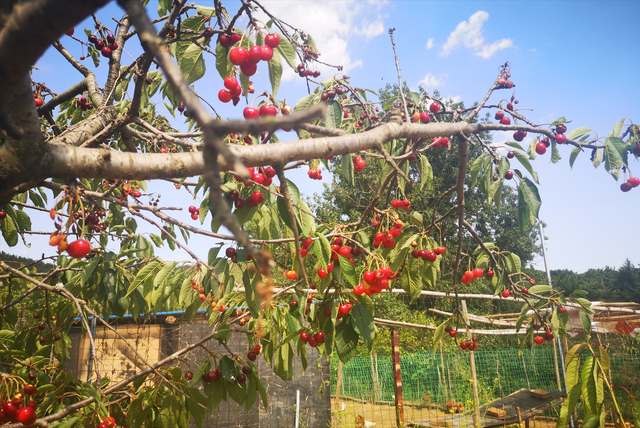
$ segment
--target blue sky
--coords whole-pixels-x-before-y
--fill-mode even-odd
[[[500,64],[510,60],[520,108],[531,108],[523,113],[536,123],[547,123],[561,116],[573,121],[568,127],[589,126],[601,136],[606,136],[620,118],[640,119],[640,84],[638,80],[640,35],[637,30],[640,2],[559,2],[313,1],[277,1],[263,0],[262,4],[278,17],[313,36],[325,62],[344,65],[353,85],[376,90],[388,83],[398,83],[388,29],[393,27],[403,79],[414,89],[421,83],[429,92],[437,89],[443,96],[463,100],[468,105],[483,98],[494,79]],[[640,228],[636,227],[640,204],[640,188],[622,194],[617,183],[600,167],[595,171],[586,154],[580,155],[571,172],[568,161],[570,148],[561,146],[562,160],[556,165],[549,164],[549,154],[540,157],[532,164],[540,176],[540,191],[543,203],[539,216],[548,224],[546,231],[549,262],[552,269],[566,268],[581,272],[591,268],[621,265],[627,257],[636,265],[640,263]],[[51,48],[39,62],[33,77],[60,92],[81,80],[80,76]],[[210,73],[196,85],[199,93],[212,102],[222,115],[240,119],[243,103],[236,108],[222,107],[215,96],[222,85],[212,56],[207,63]],[[307,92],[302,80],[288,71],[277,98],[287,98],[292,105]],[[306,170],[293,172],[290,178],[309,195],[322,191],[321,182],[308,180]],[[185,207],[190,204],[185,193],[176,192],[170,184],[151,188],[162,193],[165,201],[172,200]],[[37,256],[48,249],[39,238],[29,237],[32,248],[16,247],[15,253]],[[112,24],[111,16],[121,16],[122,12],[114,3],[97,14],[107,26]],[[269,88],[266,67],[260,65],[255,81],[256,93]],[[197,238],[192,245],[198,254],[205,256],[211,242]],[[62,42],[79,57],[80,46],[63,37]],[[158,253],[166,259],[188,257],[159,249]],[[99,81],[103,83],[106,69],[105,64],[96,71]],[[632,156],[631,170],[640,176],[640,165]],[[238,2],[224,2],[229,11],[236,11]],[[494,142],[510,140],[508,135],[495,134]],[[503,90],[491,102],[511,95]],[[319,67],[325,78],[330,77],[330,69]],[[92,28],[91,23],[76,27],[76,35],[83,28]],[[206,0],[197,2],[210,7],[214,2]],[[539,259],[535,267],[543,268]],[[182,220],[189,221],[185,211]]]

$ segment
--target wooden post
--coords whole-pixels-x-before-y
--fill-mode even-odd
[[[563,391],[560,376],[558,361],[557,346],[557,344],[558,338],[554,336],[552,343],[553,343],[554,357],[554,361],[556,374],[558,391]]]
[[[399,353],[399,347],[398,332],[394,330],[395,331],[391,331],[392,358],[393,366],[394,388],[395,396],[396,422],[396,427],[401,428],[404,424],[403,400],[402,393],[402,388],[401,373]]]
[[[474,426],[479,426],[479,404],[478,385],[476,369],[474,352],[470,350],[469,354],[472,377],[473,394],[474,398],[474,405],[475,409],[473,416]],[[469,323],[468,316],[466,301],[462,299],[461,303],[463,314],[465,318],[465,322],[468,327]],[[472,334],[469,328],[466,328],[467,340],[472,342]]]
[[[338,370],[337,377],[338,375],[337,382],[336,399],[337,405],[339,405],[340,397],[340,390],[342,382],[342,370],[343,366],[341,361],[340,360],[338,366]]]
[[[372,377],[373,391],[374,401],[380,400],[379,399],[378,384],[378,380],[376,374],[374,366],[374,362],[373,353],[370,353],[371,371]]]

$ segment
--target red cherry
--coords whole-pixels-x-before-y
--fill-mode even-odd
[[[234,43],[231,36],[229,35],[221,35],[219,41],[221,45],[222,46],[226,48],[231,47]]]
[[[190,206],[188,209],[189,213],[195,213],[197,210],[198,209],[194,206]]]
[[[317,347],[318,343],[315,337],[311,336],[310,338],[309,336],[308,343],[309,345],[314,348]]]
[[[26,395],[31,396],[36,394],[37,392],[37,391],[36,387],[30,384],[28,384],[24,386],[23,391],[25,394]]]
[[[500,110],[501,111],[496,112],[495,117],[496,120],[501,120],[504,116],[504,112]]]
[[[39,98],[35,98],[35,103],[37,107],[41,107],[44,103],[44,101],[43,100]]]
[[[558,144],[562,144],[566,143],[567,139],[566,135],[562,134],[557,134],[555,137],[555,139]]]
[[[502,293],[502,297],[504,298],[508,298],[510,295],[510,291],[508,290],[503,290]]]
[[[73,36],[75,29],[74,31],[74,27],[72,27],[64,33],[66,34],[65,35],[69,36]]]
[[[191,214],[192,221],[193,220],[198,220],[199,218],[199,214],[195,212]]]
[[[311,246],[313,242],[312,238],[310,237],[308,237],[304,239],[302,243],[303,247],[307,248]]]
[[[300,335],[300,339],[301,341],[307,343],[310,337],[310,335],[306,332],[302,332]]]
[[[257,355],[255,353],[251,352],[250,352],[247,354],[247,358],[251,361],[255,361],[257,359]]]
[[[240,65],[240,69],[243,75],[249,77],[255,74],[257,70],[257,64],[252,64],[247,61],[247,62]]]
[[[544,335],[544,339],[548,341],[550,341],[552,340],[554,336],[552,332],[550,331],[546,331]]]
[[[534,342],[539,345],[543,344],[544,340],[545,339],[541,336],[538,336],[534,337]]]
[[[627,181],[633,188],[638,187],[640,184],[640,178],[638,177],[632,177],[627,180]]]
[[[444,247],[439,247],[434,250],[436,254],[441,255],[446,253],[446,248]]]
[[[2,211],[0,211],[0,220],[5,219],[6,217],[6,212]]]
[[[462,350],[466,350],[468,347],[468,343],[465,341],[464,341],[460,343],[459,346]]]
[[[314,335],[315,340],[320,344],[324,343],[324,334],[323,332],[319,332]]]
[[[287,271],[286,276],[287,279],[293,280],[297,279],[297,272],[294,270],[289,270],[291,271]]]
[[[112,55],[112,50],[108,47],[105,46],[101,48],[101,52],[102,56],[107,57],[105,58],[110,58]]]
[[[257,205],[259,205],[264,200],[264,196],[261,192],[257,191],[251,195],[251,200]]]
[[[327,270],[330,274],[333,271],[334,267],[333,263],[329,262],[327,266]]]
[[[562,314],[566,312],[566,308],[565,306],[561,306],[558,310],[558,313]]]
[[[630,191],[632,188],[632,184],[627,181],[628,182],[623,182],[620,186],[621,191],[626,192]]]
[[[276,171],[275,170],[272,166],[268,166],[264,168],[264,173],[267,177],[271,178],[275,176],[276,175]]]
[[[429,109],[433,114],[438,113],[440,109],[440,105],[437,103],[433,102],[429,107]]]
[[[420,121],[420,122],[424,124],[429,123],[430,119],[430,117],[428,113],[426,112],[421,112],[419,117]]]
[[[67,249],[67,253],[73,258],[78,259],[86,257],[89,254],[91,247],[89,242],[83,239],[79,239],[69,244]]]
[[[247,61],[251,64],[257,64],[261,59],[261,47],[259,46],[254,46],[249,49]]]
[[[18,411],[18,406],[11,402],[8,402],[4,404],[2,409],[6,417],[11,420],[11,419],[15,418],[16,414]]]
[[[230,91],[225,89],[221,89],[218,94],[218,97],[220,101],[224,103],[228,103],[232,99],[232,95]]]
[[[326,278],[328,274],[327,271],[323,268],[319,268],[317,272],[318,276],[322,279]]]
[[[558,134],[563,134],[565,133],[567,129],[565,125],[563,124],[557,124],[555,128],[555,132]]]
[[[264,40],[266,45],[274,49],[279,46],[280,40],[280,38],[278,34],[268,34],[265,38]]]
[[[507,180],[511,180],[513,177],[513,172],[511,171],[507,171],[505,175],[505,177]]]
[[[488,279],[492,279],[495,273],[494,272],[491,268],[487,271],[486,276]]]
[[[261,59],[264,61],[270,61],[272,58],[274,54],[272,48],[268,46],[262,46],[260,47]]]
[[[226,249],[225,253],[228,258],[232,259],[236,258],[237,254],[237,252],[235,249],[235,248],[230,247]]]
[[[228,90],[234,89],[238,86],[238,82],[236,78],[234,77],[229,76],[224,79],[224,84],[225,88],[230,89]]]
[[[16,420],[26,426],[33,424],[36,421],[37,417],[33,408],[29,407],[25,407],[18,410],[16,414]]]
[[[255,119],[259,118],[259,110],[253,107],[246,107],[243,111],[243,115],[245,119],[249,120],[250,119]]]
[[[473,274],[475,278],[477,278],[482,277],[484,273],[483,269],[479,268],[477,268],[473,270]]]
[[[449,332],[450,337],[456,337],[457,335],[457,330],[453,329]]]
[[[500,124],[506,125],[510,125],[511,123],[510,118],[505,116],[500,119]]]
[[[535,150],[537,154],[542,155],[546,153],[546,151],[547,147],[545,143],[541,142],[537,142]]]
[[[248,54],[246,50],[243,47],[239,46],[241,47],[236,47],[230,50],[229,54],[229,58],[231,62],[235,65],[241,65],[246,62],[248,58]]]

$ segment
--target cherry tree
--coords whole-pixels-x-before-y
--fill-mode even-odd
[[[531,346],[566,332],[567,305],[590,313],[588,300],[563,296],[545,285],[537,285],[523,272],[519,256],[480,239],[465,207],[465,190],[478,189],[490,204],[500,200],[506,185],[517,189],[518,221],[523,231],[535,226],[541,202],[531,160],[548,151],[557,158],[559,145],[572,146],[571,165],[582,151],[616,178],[623,176],[622,191],[638,186],[640,179],[629,176],[628,160],[640,154],[640,128],[622,119],[605,139],[586,128],[568,129],[564,117],[548,125],[537,125],[518,110],[510,64],[503,64],[481,101],[469,107],[403,88],[398,61],[399,94],[381,100],[376,92],[359,88],[336,66],[336,74],[322,81],[314,66],[322,59],[312,36],[275,17],[257,1],[243,2],[237,11],[228,11],[219,0],[211,7],[186,4],[186,0],[160,0],[156,11],[137,0],[120,0],[125,15],[106,24],[94,16],[94,29],[73,28],[109,1],[42,0],[23,3],[3,1],[0,10],[0,220],[4,242],[12,247],[31,233],[46,233],[59,253],[53,269],[46,273],[0,261],[2,372],[0,424],[46,426],[115,426],[109,410],[116,393],[130,387],[130,397],[117,403],[130,414],[116,423],[129,427],[141,410],[138,398],[144,389],[158,388],[183,400],[164,409],[161,402],[148,404],[156,427],[173,420],[203,420],[197,406],[183,406],[186,399],[213,409],[218,402],[207,399],[218,388],[233,389],[232,398],[248,408],[265,392],[252,362],[259,354],[271,361],[276,350],[306,355],[307,345],[348,362],[360,341],[370,349],[375,336],[374,303],[380,294],[397,287],[414,297],[443,280],[456,298],[460,287],[473,281],[488,281],[504,298],[515,295],[527,301],[518,325],[527,331],[521,346]],[[109,315],[138,317],[182,307],[190,319],[198,309],[206,309],[212,333],[120,382],[102,382],[95,363],[91,381],[64,381],[76,394],[58,396],[56,403],[41,408],[15,393],[37,398],[57,390],[55,371],[68,353],[68,329],[77,317],[92,341],[89,317],[105,325]],[[377,188],[356,220],[328,225],[319,220],[300,196],[300,185],[287,178],[292,169],[308,166],[310,179],[318,179],[331,162],[347,182],[375,162],[382,172],[372,183]],[[437,196],[456,200],[450,209],[427,218],[413,209],[404,192],[408,185],[428,190],[434,174],[429,158],[435,153],[458,157],[455,183]],[[253,334],[254,344],[247,356],[232,354],[205,360],[195,374],[175,369],[175,362],[222,331]],[[32,66],[51,44],[78,74],[79,83],[59,93],[31,77]],[[182,208],[167,206],[145,189],[152,180],[169,180],[203,198],[201,205],[188,207],[193,223],[186,223],[173,214]],[[258,107],[236,107],[246,120],[225,120],[209,112],[222,102],[236,105],[255,91],[251,77],[259,67],[267,70],[271,87],[261,95]],[[308,93],[291,106],[277,97],[284,68],[289,67],[306,82]],[[435,330],[435,342],[467,324],[459,308]],[[154,245],[183,249],[193,258],[190,262],[165,261],[153,256]],[[188,247],[190,233],[212,239],[206,261]],[[204,75],[221,86],[217,100],[206,100],[196,93]],[[588,366],[601,388],[608,370],[606,352],[601,347],[599,360]],[[580,393],[574,367],[570,395],[558,424],[565,424]],[[494,131],[513,131],[513,141],[500,145],[489,143]],[[601,397],[588,395],[590,418],[604,411]],[[34,299],[47,302],[36,314],[16,310]],[[52,221],[32,224],[30,212],[47,211]],[[129,62],[123,53],[127,46],[137,46],[143,53]],[[108,67],[107,80],[98,83],[94,67]],[[157,229],[155,234],[135,234],[139,223]],[[446,225],[456,229],[446,242],[438,232]],[[528,149],[519,144],[527,134],[538,135]],[[205,70],[205,56],[215,57],[216,70]],[[464,252],[463,239],[475,240],[475,251]],[[567,356],[570,365],[580,361],[578,347]],[[70,45],[82,45],[83,57],[73,56]],[[508,100],[492,104],[493,95],[506,93]],[[113,238],[122,243],[118,252],[107,248]],[[285,317],[296,320],[290,324],[266,321]],[[275,373],[288,379],[287,367],[279,366]],[[536,321],[530,322],[526,310],[534,310]],[[270,19],[264,23],[255,18],[258,13]],[[172,117],[159,113],[161,103]],[[157,379],[153,387],[139,381]]]

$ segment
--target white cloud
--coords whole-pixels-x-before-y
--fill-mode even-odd
[[[320,55],[319,60],[332,65],[342,65],[344,74],[349,74],[350,70],[362,66],[362,62],[353,56],[354,52],[349,48],[354,45],[351,39],[355,37],[363,37],[368,41],[384,33],[385,29],[383,19],[380,14],[383,10],[386,1],[371,1],[363,2],[355,0],[346,0],[339,2],[329,2],[317,0],[280,1],[274,0],[265,0],[260,3],[272,14],[288,24],[311,35],[318,48]],[[318,64],[317,68],[324,75],[334,74],[337,70]],[[295,73],[289,70],[284,72],[283,81],[295,79]],[[255,13],[256,17],[266,22],[269,18],[260,13]]]
[[[429,38],[426,45],[426,49],[429,50],[433,48],[434,44],[434,38]]]
[[[444,85],[444,80],[437,77],[430,73],[429,73],[425,75],[425,76],[422,80],[418,82],[418,84],[423,86],[426,88],[431,88],[438,87]]]
[[[447,100],[449,100],[453,103],[458,103],[462,101],[462,96],[456,95],[458,96],[451,96],[447,97]]]
[[[482,58],[487,59],[494,55],[497,51],[505,49],[513,46],[513,41],[510,39],[502,39],[489,45],[483,45],[481,50],[475,53],[474,55],[482,57]]]
[[[464,21],[458,24],[455,29],[451,32],[442,48],[440,55],[446,57],[452,52],[462,47],[470,49],[474,51],[474,55],[487,59],[499,51],[513,46],[513,41],[510,39],[503,39],[489,44],[485,43],[485,39],[483,33],[483,25],[489,19],[489,14],[484,11],[478,11],[471,16],[468,21]]]

